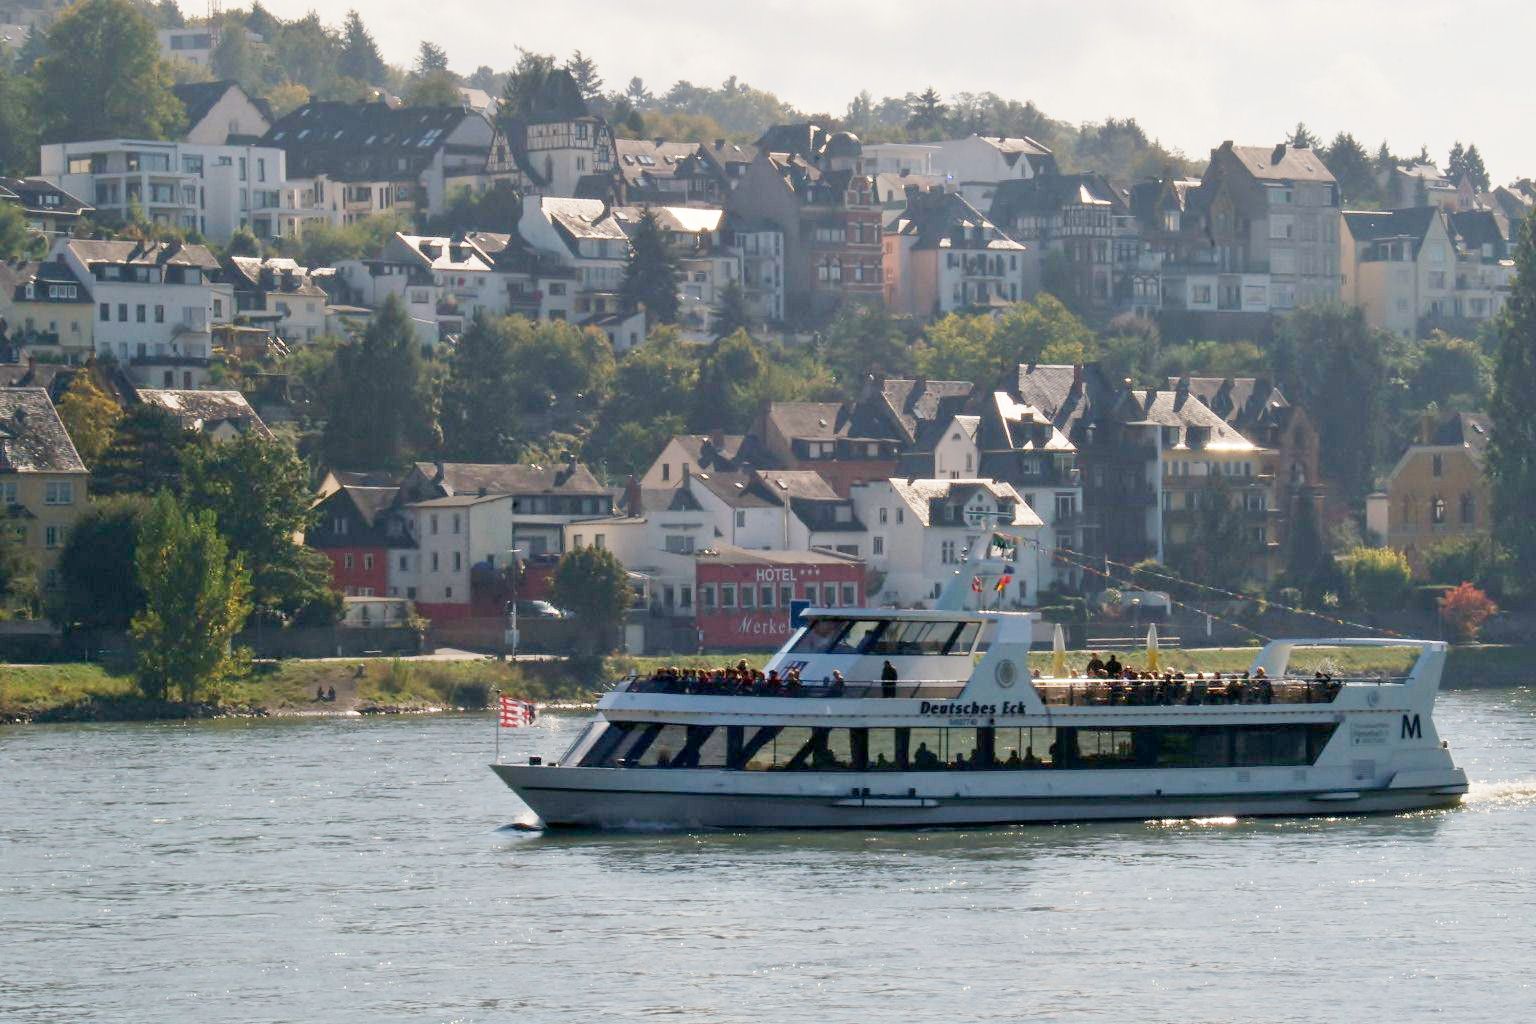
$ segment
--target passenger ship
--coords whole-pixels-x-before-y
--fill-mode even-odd
[[[602,697],[593,719],[559,760],[491,766],[549,827],[642,828],[808,828],[925,827],[1077,821],[1399,812],[1457,804],[1467,789],[1467,778],[1438,736],[1431,715],[1448,649],[1442,641],[1311,639],[1273,641],[1255,654],[1247,687],[1194,682],[1161,690],[1084,677],[1032,677],[1028,659],[1034,637],[1035,613],[966,610],[954,582],[932,610],[812,608],[764,670],[798,669],[806,684],[796,695],[686,693],[654,680],[626,679]],[[1400,646],[1418,651],[1405,677],[1321,678],[1286,672],[1298,648]],[[879,681],[887,660],[899,676],[894,688]],[[837,671],[848,683],[826,685]]]

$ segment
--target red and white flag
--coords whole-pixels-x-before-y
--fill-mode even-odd
[[[504,728],[515,728],[529,726],[533,724],[536,718],[535,707],[533,703],[519,700],[504,695],[500,697],[499,718],[499,727]]]

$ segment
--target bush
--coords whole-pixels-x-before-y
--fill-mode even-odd
[[[1463,582],[1469,582],[1497,597],[1505,596],[1505,580],[1510,568],[1509,554],[1492,538],[1480,534],[1443,540],[1429,548],[1425,555],[1424,576],[1428,582],[1453,587]]]
[[[1373,612],[1397,610],[1405,606],[1412,578],[1411,568],[1403,553],[1387,548],[1375,548],[1360,546],[1349,551],[1340,557],[1340,564],[1348,580],[1352,597],[1359,606]]]
[[[1435,584],[1415,587],[1413,591],[1413,605],[1416,609],[1431,613],[1437,612],[1441,606],[1441,602],[1445,595],[1455,588],[1447,585]]]
[[[1496,604],[1482,591],[1467,581],[1449,590],[1439,601],[1440,614],[1444,622],[1462,642],[1470,642],[1476,639],[1484,623],[1498,610]]]

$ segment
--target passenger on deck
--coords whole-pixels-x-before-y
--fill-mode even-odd
[[[882,751],[877,756],[876,760],[873,766],[875,770],[887,770],[893,767]]]
[[[1021,767],[1023,763],[1016,748],[1010,748],[1009,757],[1004,761],[1004,766],[1010,768],[1016,768]]]
[[[1104,672],[1111,678],[1118,678],[1124,670],[1124,666],[1119,662],[1115,654],[1111,653],[1109,660],[1104,665]]]
[[[1023,765],[1026,767],[1038,767],[1041,763],[1039,759],[1033,752],[1032,746],[1026,748],[1025,755],[1023,759]]]
[[[896,694],[896,684],[899,678],[897,670],[888,658],[884,663],[881,674],[882,686],[882,698],[894,698]]]
[[[942,766],[939,758],[927,747],[926,742],[920,742],[918,749],[913,754],[913,764],[916,769],[923,770],[930,770]]]
[[[845,692],[846,686],[846,682],[841,672],[833,669],[831,681],[829,685],[828,695],[834,697],[842,696]]]
[[[1085,670],[1086,675],[1092,678],[1102,677],[1106,672],[1106,664],[1101,658],[1098,652],[1094,652],[1087,664]]]

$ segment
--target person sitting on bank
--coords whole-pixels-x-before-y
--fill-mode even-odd
[[[336,698],[336,692],[334,686],[327,687],[326,700],[328,702],[335,702]]]
[[[317,685],[315,697],[315,702],[325,702],[325,694],[324,687]]]
[[[899,677],[896,669],[890,660],[886,659],[883,666],[881,675],[882,685],[882,698],[894,698],[896,694],[896,685]]]
[[[1090,677],[1101,677],[1106,671],[1106,664],[1101,658],[1099,652],[1094,652],[1087,664],[1085,670],[1086,674]]]

